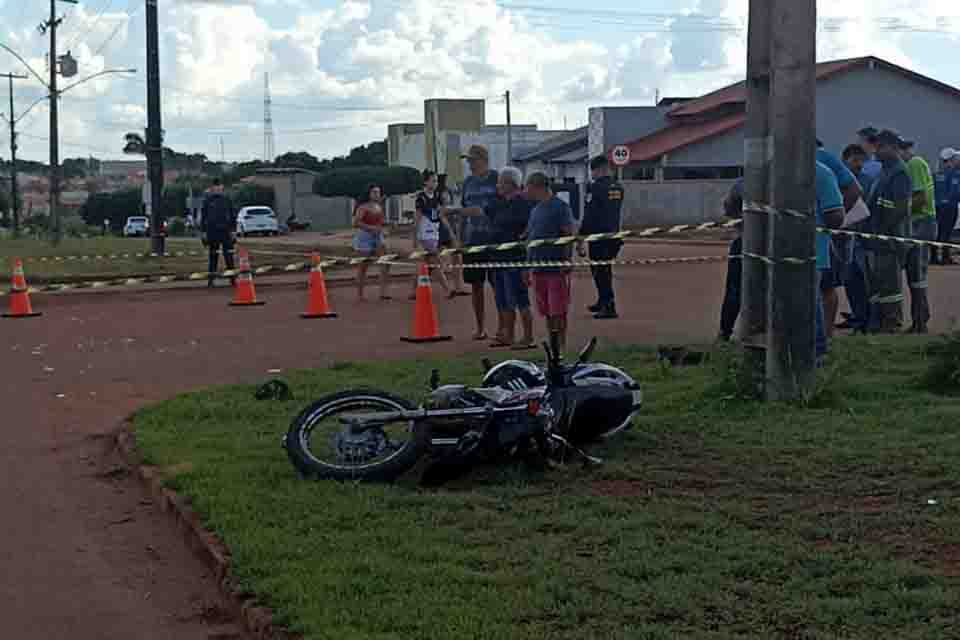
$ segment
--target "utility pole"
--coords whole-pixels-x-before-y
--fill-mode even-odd
[[[28,79],[28,76],[9,73],[0,75],[8,79],[9,95],[9,116],[10,138],[11,160],[11,195],[12,229],[14,237],[18,237],[19,233],[19,200],[18,191],[17,160],[16,156],[17,146],[16,125],[17,121],[14,109],[14,96],[13,81],[16,79]]]
[[[506,128],[507,140],[507,165],[513,165],[513,160],[512,132],[511,113],[510,92],[508,89],[505,94],[506,114],[506,120],[507,124]]]
[[[163,160],[163,142],[159,69],[159,32],[157,0],[146,0],[147,85],[147,109],[148,123],[146,135],[148,178],[150,182],[151,222],[151,253],[165,254],[165,241],[162,226]]]
[[[766,256],[768,247],[769,215],[765,212],[746,204],[769,205],[769,168],[772,150],[769,129],[771,31],[771,5],[769,0],[751,0],[749,7],[747,67],[746,81],[747,111],[745,148],[744,203],[742,238],[744,255]],[[742,262],[742,294],[741,319],[745,364],[750,395],[764,396],[766,334],[768,329],[767,306],[768,276],[766,263],[759,259],[743,257]]]
[[[815,347],[816,263],[810,258],[815,255],[816,229],[814,208],[815,198],[815,148],[816,92],[815,69],[816,37],[816,0],[773,0],[771,19],[773,28],[771,63],[773,69],[770,111],[773,148],[771,204],[778,211],[801,212],[803,216],[777,215],[771,218],[770,256],[775,260],[771,270],[768,311],[770,324],[767,359],[768,397],[774,400],[796,400],[811,392],[814,386],[816,366]],[[784,261],[795,258],[799,263]]]

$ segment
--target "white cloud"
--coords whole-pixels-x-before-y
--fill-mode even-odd
[[[648,33],[629,27],[639,10],[622,2],[623,30],[609,26],[609,14],[563,20],[561,8],[547,6],[538,12],[502,8],[493,0],[346,0],[318,7],[314,0],[179,0],[161,5],[161,70],[164,87],[164,124],[171,147],[218,157],[218,140],[222,134],[232,158],[257,156],[262,146],[263,72],[270,71],[278,151],[305,149],[322,157],[345,152],[350,147],[384,137],[387,122],[421,120],[423,99],[433,97],[488,98],[488,120],[503,121],[503,106],[495,100],[508,89],[513,93],[514,121],[557,126],[565,116],[572,125],[583,121],[589,105],[650,103],[658,89],[662,95],[697,95],[742,78],[746,59],[745,32],[748,0],[691,0],[658,3],[674,17]],[[65,97],[63,138],[81,146],[68,149],[70,156],[88,147],[117,149],[124,130],[145,120],[143,13],[129,14],[115,7],[99,15],[99,5],[79,6],[67,14],[63,37],[81,63],[81,77],[108,68],[136,66],[141,71],[134,80],[108,76],[78,88]],[[822,59],[872,54],[925,72],[951,56],[960,27],[960,5],[950,0],[849,0],[842,2],[821,0],[818,54]],[[21,52],[43,74],[45,41],[33,28],[41,13],[1,0],[4,14],[0,40]],[[27,158],[44,158],[44,142],[25,138],[21,148]],[[42,106],[26,122],[32,135],[46,136]],[[39,83],[23,83],[17,97],[24,107],[39,94]],[[16,62],[0,53],[3,62]]]

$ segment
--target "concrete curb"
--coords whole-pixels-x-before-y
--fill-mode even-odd
[[[230,612],[239,622],[250,637],[259,640],[303,640],[301,636],[293,634],[273,624],[273,612],[259,603],[251,594],[242,592],[236,585],[230,573],[231,555],[225,544],[203,526],[199,518],[189,505],[187,499],[163,486],[161,472],[156,468],[143,465],[137,449],[131,421],[126,420],[114,436],[116,448],[161,510],[168,515],[194,554],[204,562],[215,577],[221,596],[228,605]]]

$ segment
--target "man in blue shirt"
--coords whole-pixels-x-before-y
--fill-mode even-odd
[[[865,151],[867,155],[863,168],[858,178],[859,179],[866,198],[869,196],[873,183],[879,178],[883,168],[882,164],[877,158],[877,147],[879,130],[872,126],[866,126],[857,132],[859,144]]]
[[[490,169],[488,151],[483,145],[472,145],[462,157],[467,161],[471,174],[466,179],[462,188],[462,207],[485,209],[497,200],[498,173]],[[475,340],[486,340],[488,336],[485,330],[485,283],[489,281],[493,287],[493,274],[486,269],[464,268],[464,281],[472,286],[472,301],[476,322]],[[465,247],[489,244],[492,238],[489,220],[485,216],[467,217],[463,222],[462,239]],[[464,264],[487,262],[492,258],[486,253],[464,254]]]
[[[844,257],[848,261],[844,280],[844,284],[850,308],[846,322],[836,327],[842,329],[852,329],[856,331],[865,331],[869,322],[869,304],[866,286],[864,254],[855,237],[846,238],[847,251]],[[859,144],[851,144],[844,149],[842,157],[844,163],[857,179],[861,180],[863,168],[867,160],[867,153]]]
[[[818,161],[816,165],[815,185],[816,193],[816,222],[819,227],[839,228],[842,224],[845,211],[843,197],[836,175],[828,166]],[[818,286],[816,318],[816,352],[818,359],[822,359],[828,349],[828,340],[829,332],[827,328],[822,294],[823,288]],[[818,278],[822,279],[830,275],[832,258],[830,236],[819,231],[816,238],[816,251]]]
[[[938,242],[950,243],[956,226],[960,201],[960,194],[957,189],[960,185],[960,173],[957,169],[957,165],[960,160],[960,152],[949,147],[941,151],[942,170],[937,174],[935,185],[938,232]],[[933,264],[950,265],[955,264],[949,248],[935,250]]]
[[[830,269],[822,274],[820,285],[823,296],[826,332],[829,338],[833,335],[840,302],[839,289],[844,286],[844,280],[847,262],[845,256],[850,252],[843,238],[827,238],[832,257]],[[816,159],[830,170],[834,175],[842,194],[844,211],[850,210],[862,196],[862,191],[859,183],[854,175],[840,159],[823,148],[822,142],[817,140]]]
[[[910,217],[910,208],[913,192],[913,184],[899,153],[899,146],[904,140],[893,130],[884,130],[877,135],[877,154],[883,165],[883,171],[873,186],[867,203],[871,213],[867,227],[868,232],[895,237],[909,237]],[[871,304],[875,305],[878,326],[870,329],[886,333],[896,333],[899,328],[904,297],[902,289],[902,266],[905,255],[904,246],[896,242],[885,240],[870,239],[861,241],[866,254],[868,290]]]
[[[571,280],[570,267],[535,267],[527,274],[528,284],[532,284],[539,312],[546,319],[548,331],[562,350],[566,347],[567,321],[571,299]],[[536,171],[528,177],[526,183],[528,197],[538,203],[531,213],[526,235],[528,241],[571,236],[575,231],[576,223],[570,206],[553,193],[546,175]],[[528,248],[528,261],[569,262],[572,257],[571,245],[546,245]]]

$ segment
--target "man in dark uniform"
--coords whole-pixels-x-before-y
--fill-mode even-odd
[[[897,237],[910,237],[910,210],[913,192],[913,184],[898,150],[904,140],[895,132],[885,129],[877,135],[877,158],[882,162],[882,171],[873,186],[868,202],[871,216],[866,223],[868,232]],[[880,327],[871,327],[884,333],[895,333],[899,329],[901,309],[904,298],[901,280],[901,272],[906,256],[905,245],[887,240],[864,239],[863,244],[866,256],[867,272],[867,286],[871,304],[876,307]]]
[[[624,188],[610,176],[609,162],[605,155],[599,155],[591,160],[590,165],[593,179],[588,188],[582,225],[580,231],[581,235],[619,232],[621,224],[621,211],[624,195]],[[613,282],[613,269],[611,265],[591,266],[598,294],[598,302],[588,308],[596,319],[614,319],[618,317],[616,309]],[[618,255],[623,243],[619,240],[600,240],[589,244],[589,258],[594,261],[603,261],[614,260]],[[582,257],[585,253],[582,242],[579,251]]]
[[[236,212],[232,201],[224,192],[224,188],[219,178],[215,178],[213,184],[204,196],[201,221],[202,241],[209,251],[208,274],[208,287],[213,287],[215,278],[214,274],[218,273],[219,251],[222,249],[227,269],[234,270],[234,258],[233,254],[235,238],[236,218]],[[231,278],[232,283],[236,278]]]

